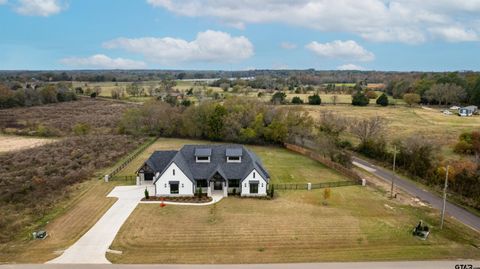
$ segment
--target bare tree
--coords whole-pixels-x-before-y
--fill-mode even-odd
[[[334,106],[335,105],[336,105],[338,101],[338,96],[337,95],[333,95],[332,97],[331,95],[331,100]]]
[[[360,143],[365,143],[372,140],[377,138],[381,138],[384,134],[386,130],[387,126],[387,121],[383,118],[379,116],[369,118],[365,119],[358,119],[351,122],[350,127],[350,132],[358,138],[362,142]]]

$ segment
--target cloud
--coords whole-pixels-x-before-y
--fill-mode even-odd
[[[475,41],[479,40],[479,34],[474,31],[470,29],[464,29],[460,27],[452,26],[451,27],[437,28],[431,28],[430,31],[433,34],[447,41],[452,42],[456,42]]]
[[[270,23],[278,23],[314,29],[324,32],[343,32],[352,33],[369,41],[382,42],[399,42],[413,44],[419,43],[434,39],[464,41],[479,40],[478,15],[480,11],[480,1],[476,0],[455,1],[447,0],[393,0],[389,1],[381,0],[340,0],[336,1],[322,0],[196,0],[184,0],[180,1],[168,0],[147,0],[147,3],[154,7],[162,8],[181,16],[196,17],[209,17],[214,18],[227,25],[232,25],[238,28],[244,28],[247,24]],[[469,34],[465,35],[457,34],[438,34],[438,29],[447,28],[453,25]]]
[[[289,42],[283,42],[279,45],[284,49],[288,49],[289,50],[297,48],[297,45],[293,43]]]
[[[66,5],[59,0],[18,0],[18,3],[15,7],[15,11],[21,15],[34,16],[41,16],[45,17],[56,14],[60,12],[66,8]]]
[[[123,49],[130,52],[142,54],[148,61],[163,64],[174,64],[180,62],[233,62],[249,58],[254,55],[254,49],[252,44],[245,36],[233,37],[228,33],[216,31],[209,30],[198,33],[195,40],[191,41],[169,37],[158,38],[152,37],[135,38],[131,39],[127,38],[119,38],[104,43],[103,46],[109,49]]]
[[[365,70],[365,68],[361,66],[353,64],[343,64],[345,65],[338,66],[337,69],[340,70]]]
[[[6,0],[0,0],[0,5],[6,4],[8,1]]]
[[[68,66],[86,68],[114,69],[140,69],[148,67],[144,62],[121,58],[116,58],[114,59],[102,54],[97,54],[92,56],[84,58],[73,57],[67,58],[60,60],[61,63]]]
[[[355,61],[372,61],[375,57],[373,53],[365,49],[358,44],[352,40],[343,41],[339,40],[334,40],[336,41],[325,43],[319,43],[315,41],[310,43],[306,45],[306,48],[310,50],[319,56],[324,57]]]

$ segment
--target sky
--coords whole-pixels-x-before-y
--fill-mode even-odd
[[[480,70],[480,0],[424,0],[420,1],[408,0],[210,0],[0,0],[0,70],[141,69],[226,70],[277,69],[356,70],[405,71],[431,71]]]

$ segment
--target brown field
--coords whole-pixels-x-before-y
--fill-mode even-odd
[[[0,153],[5,152],[16,151],[40,146],[56,141],[55,139],[51,139],[37,138],[30,137],[12,136],[0,135]]]
[[[140,204],[125,223],[113,243],[111,249],[124,251],[121,255],[107,253],[107,258],[115,263],[251,263],[276,263],[299,262],[388,260],[410,260],[472,258],[480,258],[480,250],[470,244],[480,245],[478,234],[463,228],[453,221],[448,221],[446,230],[440,231],[436,228],[438,215],[430,210],[403,205],[385,199],[382,193],[371,189],[356,186],[332,189],[332,196],[327,206],[323,205],[322,190],[304,191],[278,192],[278,198],[271,200],[246,199],[230,197],[215,205],[206,207],[168,206],[164,208],[151,204]],[[422,241],[411,236],[410,231],[420,218],[435,228],[427,241]]]
[[[95,179],[71,186],[71,195],[58,204],[55,210],[49,214],[59,216],[46,225],[45,229],[50,235],[44,240],[37,240],[35,241],[27,239],[18,240],[5,244],[0,244],[0,263],[43,263],[60,255],[62,251],[72,244],[94,225],[99,218],[105,213],[117,199],[104,197],[112,190],[114,186],[124,183],[114,182],[105,183],[97,179]]]

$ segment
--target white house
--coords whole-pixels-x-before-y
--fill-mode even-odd
[[[137,172],[142,184],[154,184],[156,196],[192,196],[201,193],[211,196],[213,192],[220,193],[224,196],[231,194],[238,194],[242,196],[266,196],[269,182],[269,174],[264,168],[259,158],[251,151],[241,145],[186,145],[178,151],[155,151]]]

